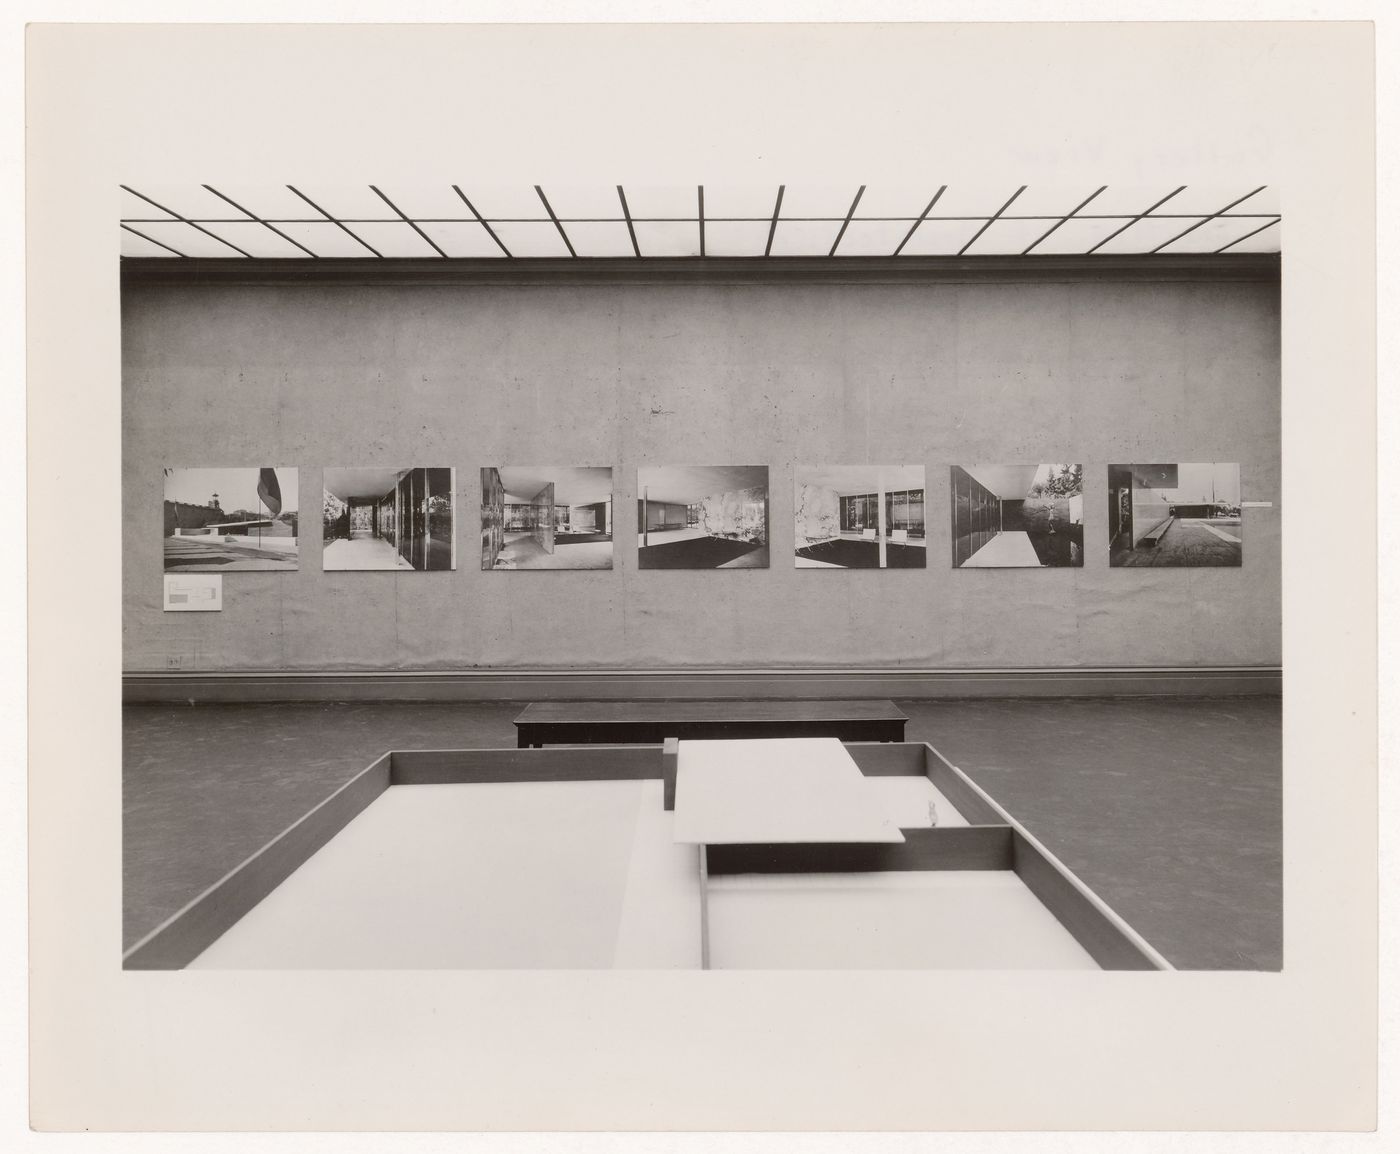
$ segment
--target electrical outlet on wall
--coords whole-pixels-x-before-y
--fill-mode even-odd
[[[177,670],[185,668],[188,660],[184,654],[166,654],[165,667],[168,670]]]

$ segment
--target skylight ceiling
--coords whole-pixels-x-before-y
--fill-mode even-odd
[[[121,255],[126,258],[441,259],[974,256],[1279,252],[1281,227],[1278,197],[1268,186],[1084,187],[949,185],[926,189],[891,186],[500,186],[465,184],[418,186],[387,183],[361,186],[123,185],[121,189]]]

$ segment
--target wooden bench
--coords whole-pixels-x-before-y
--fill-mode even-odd
[[[518,748],[542,747],[547,744],[639,743],[659,744],[668,738],[699,739],[785,737],[836,737],[846,741],[903,742],[907,716],[889,700],[851,700],[754,701],[748,700],[611,701],[545,702],[531,703],[515,719]]]

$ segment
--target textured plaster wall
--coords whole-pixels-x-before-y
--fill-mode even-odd
[[[292,670],[502,667],[989,667],[1271,664],[1280,662],[1278,287],[1264,284],[1049,283],[953,285],[402,287],[307,286],[128,289],[123,300],[124,653],[127,669]],[[227,574],[221,614],[161,612],[162,465],[300,465],[301,508],[318,508],[324,465],[393,463],[411,457],[457,466],[458,533],[475,532],[481,494],[475,470],[486,462],[613,463],[617,501],[636,501],[636,468],[685,462],[756,462],[770,465],[770,569],[638,572],[634,519],[616,521],[614,570],[515,574],[456,572],[322,572],[320,534],[303,532],[298,572]],[[1273,509],[1245,509],[1242,569],[1108,568],[1106,464],[1111,461],[1239,461],[1245,500],[1274,501]],[[952,570],[948,560],[949,463],[968,460],[1085,463],[1085,567],[1055,570]],[[889,460],[926,465],[930,563],[928,570],[797,570],[792,563],[794,463],[855,464]]]

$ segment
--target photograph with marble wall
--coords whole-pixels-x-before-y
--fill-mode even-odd
[[[769,562],[768,515],[768,466],[669,466],[638,469],[638,569],[768,568]]]
[[[926,568],[925,471],[922,465],[890,465],[798,466],[795,471],[794,506],[795,568]]]
[[[1083,567],[1083,469],[1081,464],[1040,463],[1036,464],[985,464],[951,467],[950,481],[953,564],[955,568]]]
[[[1242,539],[1240,466],[1236,463],[1179,463],[1171,464],[1112,464],[1108,467],[1110,567],[1238,567],[1242,565]]]
[[[453,570],[456,566],[454,509],[455,471],[452,467],[367,467],[329,467],[323,470],[323,540],[322,567],[324,571]]]
[[[482,570],[561,569],[609,569],[613,568],[612,473],[611,467],[502,466],[481,468]]]
[[[298,566],[298,469],[279,467],[193,468],[164,468],[163,535],[164,572],[169,573],[296,570]]]

